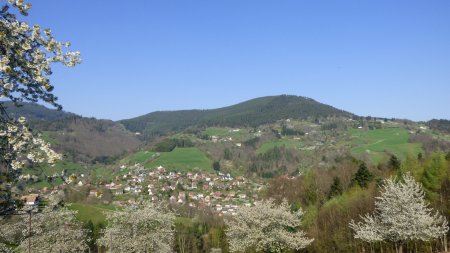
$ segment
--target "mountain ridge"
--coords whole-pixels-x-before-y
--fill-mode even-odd
[[[245,101],[237,104],[215,109],[202,109],[167,111],[157,111],[133,118],[117,121],[124,125],[127,129],[133,132],[141,132],[146,136],[163,135],[172,132],[184,130],[190,127],[199,126],[213,126],[217,125],[233,127],[238,126],[247,126],[254,127],[260,125],[274,122],[278,120],[287,118],[308,119],[335,116],[339,116],[352,117],[354,114],[316,101],[310,98],[299,96],[287,95],[261,97]]]

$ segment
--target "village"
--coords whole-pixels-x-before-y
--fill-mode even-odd
[[[215,172],[217,173],[197,172],[182,172],[170,171],[165,168],[160,166],[152,170],[144,168],[142,164],[137,163],[130,166],[121,165],[120,170],[124,173],[115,177],[110,182],[97,182],[95,185],[87,183],[86,176],[83,174],[78,175],[72,174],[64,178],[65,183],[50,189],[46,187],[30,191],[28,195],[23,196],[26,206],[38,205],[40,200],[47,198],[50,194],[54,194],[65,187],[75,189],[88,187],[89,191],[86,197],[87,200],[91,199],[102,199],[104,195],[111,195],[110,200],[102,202],[121,207],[130,206],[136,204],[139,199],[147,199],[154,203],[169,203],[173,205],[187,206],[191,208],[203,209],[208,208],[220,215],[236,215],[239,206],[250,206],[259,198],[258,194],[264,187],[264,183],[260,182],[253,182],[242,176],[232,177],[229,173]],[[23,176],[23,180],[29,179],[30,176]],[[59,175],[52,175],[55,177],[62,177]]]

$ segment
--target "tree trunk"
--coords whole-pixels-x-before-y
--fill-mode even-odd
[[[447,252],[448,252],[448,245],[447,240],[447,236],[445,233],[444,238],[444,251]]]

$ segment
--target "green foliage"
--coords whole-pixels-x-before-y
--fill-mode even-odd
[[[364,162],[360,164],[358,169],[352,179],[352,184],[357,184],[361,187],[365,188],[369,185],[368,184],[373,178],[374,177],[372,173],[368,170],[367,166]]]
[[[389,162],[389,166],[394,170],[399,170],[401,166],[401,163],[395,155],[391,155]],[[419,154],[421,154],[420,152]]]
[[[176,148],[176,147],[183,148],[188,147],[192,147],[194,146],[191,140],[186,138],[172,138],[170,139],[166,139],[156,144],[155,143],[154,151],[159,152],[170,152]]]
[[[90,162],[94,164],[99,163],[107,165],[112,164],[116,161],[117,158],[113,156],[101,155],[96,157]]]
[[[258,156],[261,160],[269,162],[272,161],[279,161],[282,157],[282,153],[281,149],[277,146],[274,146],[274,147],[261,154],[258,155]]]
[[[220,171],[220,162],[218,161],[214,161],[213,164],[213,169],[216,171]]]
[[[305,134],[304,132],[300,130],[296,130],[291,128],[289,128],[284,125],[282,126],[281,135],[286,136],[304,136]]]
[[[330,188],[330,190],[328,196],[329,199],[335,196],[341,195],[343,192],[343,186],[342,186],[340,178],[335,176],[333,179],[333,182]]]
[[[441,187],[441,183],[444,179],[448,177],[448,163],[445,158],[442,154],[434,154],[429,161],[424,164],[424,168],[421,180],[428,198],[432,201],[436,201],[439,195]]]
[[[359,215],[365,211],[371,211],[373,204],[373,197],[370,189],[363,189],[359,187],[352,187],[341,195],[332,198],[326,202],[319,209],[315,225],[311,227],[311,231],[308,233],[314,233],[315,242],[308,248],[308,252],[361,252],[354,243],[353,235],[348,225],[349,220],[359,218]]]
[[[303,187],[305,196],[305,201],[306,205],[315,205],[317,202],[319,198],[317,180],[317,174],[312,170],[308,171],[304,177],[303,183]]]

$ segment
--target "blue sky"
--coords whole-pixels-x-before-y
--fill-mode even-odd
[[[65,110],[86,116],[118,120],[137,116],[157,110],[204,109],[226,106],[261,96],[287,94],[306,96],[327,104],[361,115],[366,115],[427,120],[433,118],[450,118],[450,14],[450,1],[265,1],[261,0],[185,1],[159,1],[137,0],[133,1],[51,0],[32,0],[33,7],[27,20],[52,29],[56,38],[62,41],[71,41],[73,50],[81,51],[83,63],[72,69],[55,67],[52,78],[56,94]]]

